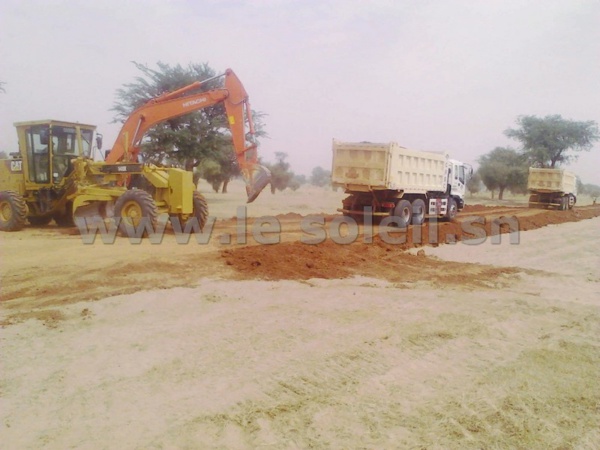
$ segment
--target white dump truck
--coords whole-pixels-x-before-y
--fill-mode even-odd
[[[395,143],[343,142],[333,139],[332,183],[334,187],[342,187],[349,196],[343,200],[343,205],[339,211],[349,216],[356,217],[368,214],[376,217],[395,216],[398,226],[405,226],[409,224],[421,225],[427,217],[452,220],[464,206],[465,183],[473,171],[470,165],[450,159],[447,154],[407,149]]]
[[[561,169],[541,168],[533,168],[529,168],[528,185],[528,190],[530,194],[529,203],[529,208],[556,208],[560,210],[572,209],[576,202],[577,188],[577,178],[575,174]]]

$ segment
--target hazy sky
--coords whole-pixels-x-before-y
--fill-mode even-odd
[[[452,157],[471,163],[497,146],[517,145],[502,134],[521,115],[560,114],[567,119],[600,121],[600,0],[513,0],[457,1],[259,0],[119,1],[0,0],[0,81],[4,81],[6,93],[0,95],[0,150],[14,151],[18,148],[13,122],[29,120],[54,119],[96,124],[104,135],[105,148],[111,147],[120,127],[111,123],[116,90],[139,74],[131,61],[154,65],[158,61],[182,65],[205,62],[218,71],[232,67],[247,88],[253,109],[269,114],[265,120],[270,139],[263,140],[260,152],[269,161],[276,151],[287,152],[294,171],[308,174],[316,165],[331,169],[331,138],[350,141],[395,142],[410,148],[448,152]],[[588,183],[600,184],[600,144],[569,167]]]

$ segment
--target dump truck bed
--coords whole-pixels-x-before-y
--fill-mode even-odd
[[[535,192],[545,192],[570,193],[576,195],[577,185],[576,174],[561,169],[539,168],[529,168],[528,187],[529,190]]]
[[[404,148],[396,143],[342,142],[333,140],[333,149],[332,181],[335,186],[340,186],[350,191],[391,190],[401,190],[408,193],[424,193],[430,191],[445,192],[447,185],[447,164],[448,156],[443,153],[429,152]]]

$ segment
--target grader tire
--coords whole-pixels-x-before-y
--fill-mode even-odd
[[[193,214],[185,220],[179,215],[175,215],[171,216],[172,224],[175,219],[179,219],[179,226],[182,231],[186,229],[187,222],[194,219],[197,220],[200,230],[203,230],[208,218],[208,207],[207,202],[203,195],[197,191],[193,191]]]
[[[118,222],[119,230],[123,236],[134,237],[130,234],[139,232],[142,225],[144,226],[144,230],[140,237],[147,237],[148,233],[148,224],[152,229],[152,231],[156,230],[157,226],[158,213],[156,205],[151,195],[145,191],[137,189],[133,189],[127,191],[116,200],[115,205],[115,218]],[[141,222],[146,221],[146,223]]]
[[[198,221],[201,230],[203,230],[208,218],[208,207],[207,202],[203,195],[200,192],[194,191],[193,196],[193,215]]]
[[[20,195],[13,191],[2,191],[0,194],[0,231],[17,231],[22,229],[25,225],[27,213],[27,206],[24,200]]]

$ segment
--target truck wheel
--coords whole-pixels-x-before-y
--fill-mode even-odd
[[[28,217],[27,219],[30,224],[34,226],[43,226],[49,224],[53,217],[49,216],[42,216],[44,217],[35,216],[33,217]]]
[[[572,210],[576,202],[576,197],[573,195],[569,195],[568,198],[568,208]]]
[[[27,206],[22,196],[13,191],[2,191],[0,194],[0,231],[17,231],[23,228],[25,224],[27,212]]]
[[[413,225],[419,226],[423,224],[425,219],[426,210],[426,206],[424,200],[420,199],[415,199],[412,204],[412,221]]]
[[[559,209],[563,211],[568,209],[568,198],[566,197],[561,197],[560,200],[560,205]]]
[[[447,215],[446,217],[448,221],[454,221],[457,215],[458,211],[457,203],[456,203],[455,199],[449,197],[448,202],[447,211]]]
[[[137,189],[133,189],[127,191],[119,197],[115,203],[115,218],[118,222],[119,230],[123,235],[128,236],[141,225],[144,225],[144,230],[141,237],[146,237],[148,233],[147,225],[142,223],[146,219],[149,223],[154,231],[157,226],[158,213],[156,205],[151,195],[145,191]]]
[[[411,221],[412,215],[412,207],[411,203],[407,200],[400,200],[394,209],[393,215],[397,218],[399,227],[405,227],[409,225]]]
[[[539,208],[539,205],[536,203],[539,202],[539,196],[535,194],[531,194],[528,200],[529,203],[528,204],[529,208]]]

